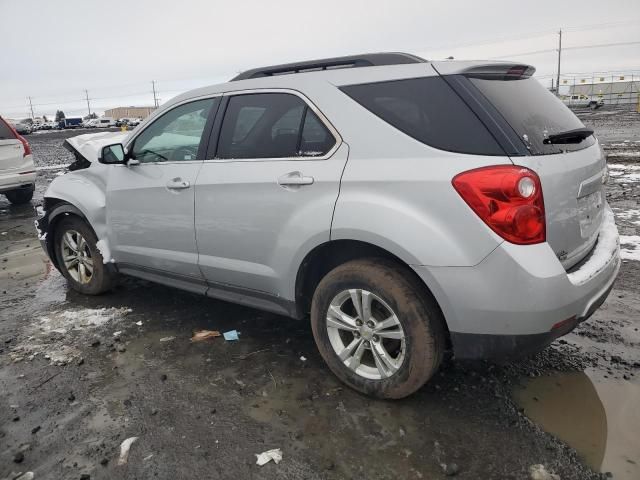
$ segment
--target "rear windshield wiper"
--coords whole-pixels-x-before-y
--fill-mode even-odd
[[[543,140],[543,144],[572,144],[579,143],[590,136],[593,135],[594,131],[588,128],[579,128],[575,129],[550,135]]]

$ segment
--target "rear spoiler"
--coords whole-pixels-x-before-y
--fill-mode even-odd
[[[449,75],[460,74],[468,77],[499,80],[514,80],[528,78],[532,76],[535,72],[535,67],[525,64],[521,64],[510,62],[433,62],[431,66],[441,75]]]

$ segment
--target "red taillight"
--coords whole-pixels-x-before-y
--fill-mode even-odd
[[[23,157],[25,157],[28,155],[32,154],[32,152],[29,144],[25,138],[21,135],[16,133],[18,139],[22,142],[24,149]]]
[[[15,128],[9,123],[0,118],[0,121],[4,123],[13,133],[15,135],[16,139],[20,140],[23,145],[24,148],[23,157],[26,157],[28,155],[32,154],[32,152],[29,144],[25,138],[17,132]]]
[[[526,168],[509,165],[480,168],[461,173],[451,180],[455,189],[472,209],[490,228],[507,241],[516,244],[532,244],[544,242],[546,237],[544,205],[540,180],[536,173]]]

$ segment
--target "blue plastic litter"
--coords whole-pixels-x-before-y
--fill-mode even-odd
[[[223,335],[225,340],[228,341],[238,341],[239,339],[239,333],[235,330],[230,330],[232,331],[224,332]]]

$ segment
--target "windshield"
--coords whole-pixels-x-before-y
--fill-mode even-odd
[[[595,140],[592,135],[578,143],[568,144],[543,144],[545,137],[575,129],[584,128],[583,124],[571,110],[533,78],[506,81],[502,80],[471,78],[471,83],[476,86],[501,114],[525,143],[533,155],[544,155],[584,149],[594,144]]]

